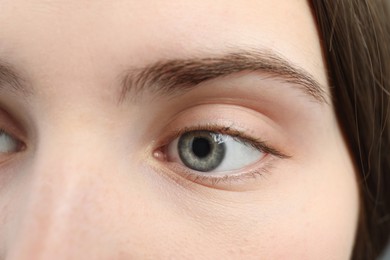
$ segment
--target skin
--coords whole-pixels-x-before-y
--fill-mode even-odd
[[[272,50],[306,71],[329,93],[318,35],[308,3],[300,0],[214,1],[159,1],[1,0],[0,5],[0,59],[14,68],[22,77],[31,94],[26,96],[6,88],[0,90],[0,125],[26,146],[22,151],[0,154],[0,256],[7,259],[349,259],[353,247],[359,208],[358,190],[353,165],[338,125],[331,102],[323,103],[315,101],[292,84],[280,81],[261,71],[237,73],[202,83],[196,88],[171,98],[147,91],[139,96],[133,93],[121,102],[117,102],[121,92],[119,75],[130,68],[140,68],[163,59],[177,59],[214,56],[239,49]],[[257,171],[250,177],[234,178],[216,183],[187,176],[183,165],[168,158],[163,147],[174,140],[167,133],[191,127],[216,123],[233,127],[249,136],[262,139],[289,157],[281,158],[271,155],[234,173]]]

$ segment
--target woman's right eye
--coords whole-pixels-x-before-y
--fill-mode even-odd
[[[4,130],[0,129],[0,155],[3,154],[9,154],[19,152],[22,148],[23,145],[22,142],[18,140],[9,134]]]

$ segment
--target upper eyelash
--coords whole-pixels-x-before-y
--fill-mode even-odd
[[[186,127],[179,130],[175,132],[170,136],[169,140],[173,140],[179,137],[185,133],[193,131],[208,131],[230,136],[236,141],[243,143],[243,144],[252,146],[252,147],[268,154],[270,154],[280,158],[288,158],[292,157],[281,152],[277,149],[268,144],[264,140],[257,139],[247,135],[241,131],[235,129],[231,126],[223,126],[216,124],[208,124],[206,125],[199,125],[190,127]]]

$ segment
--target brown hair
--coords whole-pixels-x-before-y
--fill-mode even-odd
[[[390,231],[390,110],[390,32],[387,6],[383,0],[312,0],[311,5],[317,21],[325,59],[327,64],[328,74],[335,108],[339,123],[343,131],[356,166],[361,193],[361,212],[353,256],[353,259],[376,259],[383,252],[388,242]]]

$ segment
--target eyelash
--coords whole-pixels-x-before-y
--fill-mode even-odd
[[[284,159],[291,157],[283,153],[259,139],[254,138],[241,131],[234,129],[233,126],[223,126],[216,124],[208,124],[206,125],[199,125],[191,127],[186,127],[174,132],[168,136],[160,146],[159,151],[165,155],[167,147],[171,141],[188,132],[195,131],[208,131],[231,136],[234,140],[246,145],[250,145],[254,148],[266,153],[265,158],[271,155],[277,158]],[[215,187],[219,183],[224,183],[231,184],[234,182],[240,182],[248,178],[255,178],[259,176],[261,177],[273,167],[272,160],[267,160],[261,169],[258,169],[242,173],[232,174],[228,174],[221,176],[210,176],[194,173],[195,171],[181,165],[170,166],[175,171],[179,171],[184,178],[197,183],[208,184]]]

